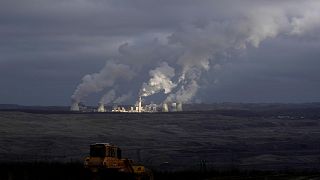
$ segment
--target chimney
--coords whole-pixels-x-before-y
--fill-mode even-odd
[[[142,112],[142,101],[141,96],[139,96],[138,105],[138,112]]]

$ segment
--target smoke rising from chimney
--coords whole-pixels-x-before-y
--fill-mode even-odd
[[[132,97],[132,92],[128,92],[130,93],[124,94],[120,96],[112,102],[115,104],[119,104],[122,103],[126,101]]]
[[[123,79],[128,80],[132,78],[134,74],[133,72],[128,65],[121,64],[110,61],[107,61],[107,62],[103,69],[98,73],[91,74],[85,75],[82,79],[82,83],[78,85],[74,93],[71,98],[74,102],[78,102],[92,93],[96,93],[101,91],[108,87],[110,87],[114,85],[117,80]]]
[[[113,89],[109,91],[105,94],[104,94],[100,100],[101,105],[102,104],[106,104],[114,102],[113,101],[116,97],[116,93],[114,89]]]
[[[172,90],[176,85],[170,80],[175,76],[175,72],[174,68],[170,67],[166,62],[164,62],[160,64],[160,66],[155,69],[150,71],[149,74],[151,77],[148,83],[143,83],[142,87],[140,91],[140,95],[145,97],[148,96],[152,95],[161,91],[162,90],[164,90],[164,93],[167,94],[171,92]]]
[[[72,96],[72,99],[78,102],[92,93],[100,92],[104,89],[118,84],[118,79],[122,79],[127,80],[135,74],[140,74],[144,69],[140,66],[153,67],[159,59],[165,59],[166,62],[161,63],[159,67],[149,71],[150,78],[148,82],[143,83],[140,92],[140,96],[149,96],[163,91],[167,96],[163,102],[175,102],[184,103],[191,102],[196,95],[202,85],[201,80],[203,74],[210,70],[214,70],[213,66],[219,65],[219,55],[237,51],[242,51],[249,47],[258,48],[261,42],[270,38],[275,38],[280,35],[285,36],[300,36],[307,32],[320,27],[320,11],[314,7],[319,7],[320,3],[313,1],[307,1],[303,5],[309,8],[300,8],[299,3],[294,3],[290,6],[278,6],[276,2],[261,6],[254,4],[252,9],[240,9],[235,12],[236,16],[229,16],[225,19],[215,19],[214,16],[203,18],[206,20],[184,20],[179,27],[159,38],[163,40],[152,39],[151,41],[138,41],[122,44],[119,48],[119,63],[107,62],[106,66],[98,73],[84,76],[81,83]],[[291,9],[298,9],[296,12]]]

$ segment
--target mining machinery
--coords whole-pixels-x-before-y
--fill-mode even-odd
[[[121,149],[115,145],[107,143],[98,143],[90,145],[90,156],[86,157],[84,161],[84,165],[86,169],[88,169],[91,174],[92,179],[118,179],[139,180],[153,180],[153,175],[151,171],[144,166],[140,164],[138,164],[131,160],[126,158],[121,158]]]

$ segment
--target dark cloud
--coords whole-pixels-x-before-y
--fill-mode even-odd
[[[264,42],[259,49],[252,48],[245,54],[229,60],[227,64],[223,65],[223,69],[214,76],[219,82],[208,86],[201,94],[205,97],[210,98],[212,102],[261,102],[315,102],[320,101],[318,94],[320,83],[320,76],[317,68],[320,64],[319,60],[320,53],[315,50],[320,48],[320,44],[306,43],[298,43],[289,39],[278,39]]]
[[[142,84],[149,81],[149,71],[156,68],[162,62],[166,62],[176,70],[176,77],[171,79],[177,84],[176,94],[170,98],[183,98],[196,96],[192,99],[208,102],[223,101],[271,101],[320,101],[317,93],[320,89],[319,79],[320,75],[317,69],[319,65],[319,11],[320,3],[314,0],[300,1],[296,0],[270,1],[265,0],[217,1],[207,0],[196,2],[192,0],[168,0],[164,1],[148,0],[128,1],[110,0],[106,1],[92,0],[31,0],[27,1],[5,0],[0,3],[0,82],[2,86],[0,93],[0,103],[43,104],[69,104],[70,97],[84,75],[98,72],[104,67],[105,61],[112,60],[120,64],[129,65],[136,74],[131,85],[125,82],[117,83],[118,95],[131,93],[135,96]],[[102,94],[111,90],[107,88],[85,100],[92,104],[97,103]],[[195,87],[195,91],[187,90]]]

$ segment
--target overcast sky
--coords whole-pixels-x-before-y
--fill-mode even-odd
[[[145,98],[149,101],[161,102],[167,100],[190,102],[320,102],[320,2],[316,0],[311,1],[287,0],[204,0],[200,1],[188,0],[124,0],[1,0],[0,7],[0,104],[49,105],[70,105],[71,95],[78,101],[83,101],[89,104],[97,104],[104,95],[114,91],[113,98],[124,103],[132,103],[145,86],[155,93]],[[152,80],[162,82],[157,92],[153,90]],[[160,77],[168,78],[160,81]]]

